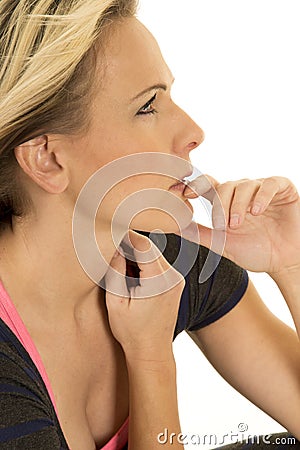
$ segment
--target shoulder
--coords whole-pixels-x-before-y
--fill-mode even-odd
[[[161,251],[170,264],[184,276],[186,280],[186,285],[182,296],[177,325],[176,334],[183,330],[195,330],[203,327],[217,320],[226,314],[237,305],[244,295],[247,289],[249,280],[247,272],[228,259],[217,254],[205,247],[189,241],[174,234],[170,234],[164,235],[154,234],[151,238]]]

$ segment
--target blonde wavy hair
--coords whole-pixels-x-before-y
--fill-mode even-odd
[[[72,134],[87,128],[89,120],[89,106],[96,64],[95,59],[95,45],[100,42],[107,25],[120,18],[135,16],[137,8],[137,0],[0,0],[0,182],[0,222],[11,222],[13,216],[22,216],[25,212],[26,196],[22,189],[18,175],[20,169],[14,154],[15,147],[41,134],[52,133]]]

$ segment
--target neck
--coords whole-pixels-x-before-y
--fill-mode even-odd
[[[15,221],[12,229],[6,228],[0,237],[0,277],[5,287],[18,308],[23,306],[32,311],[32,308],[39,311],[42,317],[74,316],[75,312],[83,309],[86,304],[89,308],[92,302],[99,302],[99,287],[82,266],[78,259],[74,246],[72,232],[72,217],[56,214],[51,215],[49,211],[42,216]],[[113,243],[110,234],[110,226],[103,224],[101,231],[97,236],[97,240],[103,259],[93,274],[100,281],[105,275],[108,265],[111,260],[119,242]]]

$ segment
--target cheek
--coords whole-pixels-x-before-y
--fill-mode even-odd
[[[112,229],[116,226],[120,226],[125,229],[135,229],[150,232],[159,229],[165,232],[173,233],[181,230],[189,225],[192,219],[193,214],[192,207],[189,202],[169,192],[170,181],[167,177],[147,175],[133,177],[120,183],[108,192],[100,206],[98,212],[99,221],[105,221],[109,227],[112,223]]]
[[[114,161],[132,154],[152,152],[170,153],[172,144],[172,139],[166,132],[167,126],[158,125],[152,120],[148,118],[135,118],[131,121],[121,120],[111,117],[106,117],[105,120],[98,120],[99,126],[96,121],[88,133],[77,145],[78,165],[81,173],[86,179],[99,169]]]
[[[91,133],[91,136],[87,151],[92,153],[94,158],[99,163],[103,165],[128,155],[147,152],[156,152],[169,153],[171,149],[173,140],[166,131],[168,128],[168,124],[158,126],[150,118],[137,118],[130,122],[123,121],[121,122],[114,122],[112,127],[109,123]]]
[[[126,174],[125,172],[119,176],[121,180],[116,186],[107,185],[107,191],[101,204],[101,208],[104,213],[105,210],[105,217],[113,218],[117,213],[118,217],[118,220],[124,222],[124,218],[135,213],[143,210],[145,206],[145,198],[151,196],[152,196],[154,203],[161,207],[163,195],[167,192],[170,181],[164,177],[157,175],[146,174],[133,176],[126,178]]]

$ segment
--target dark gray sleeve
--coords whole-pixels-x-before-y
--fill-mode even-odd
[[[168,261],[185,277],[186,283],[182,296],[179,311],[174,337],[184,330],[192,331],[206,326],[222,317],[227,313],[241,300],[248,286],[248,275],[246,271],[226,258],[215,255],[217,266],[209,278],[204,283],[199,283],[199,276],[207,259],[209,252],[207,248],[188,241],[173,234],[166,235],[151,235],[150,237],[161,250]]]

